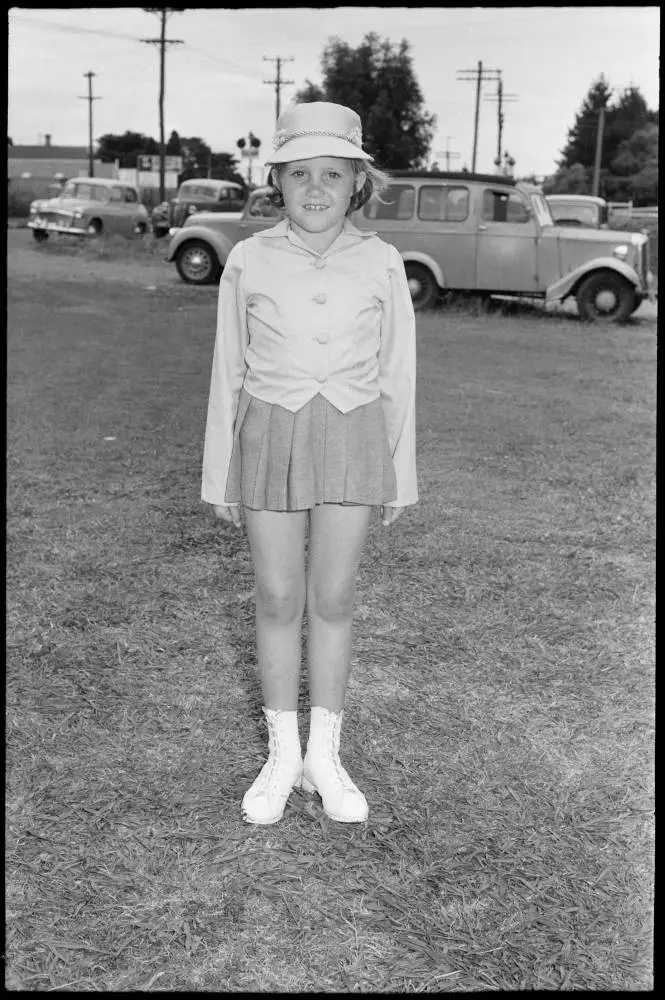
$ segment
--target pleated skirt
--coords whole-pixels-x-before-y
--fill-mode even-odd
[[[343,414],[319,393],[296,412],[252,396],[243,389],[240,396],[234,431],[234,443],[225,499],[227,503],[242,503],[250,509],[284,511],[306,510],[323,503],[377,505],[393,501],[396,496],[396,482],[381,400],[377,399]]]

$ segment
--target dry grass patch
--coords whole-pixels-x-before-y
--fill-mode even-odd
[[[348,828],[325,817],[318,799],[294,792],[282,823],[262,830],[241,823],[238,802],[266,755],[253,641],[253,579],[246,539],[217,525],[198,501],[199,468],[214,324],[214,297],[176,293],[161,312],[137,286],[77,283],[40,286],[14,280],[10,286],[8,451],[7,894],[6,986],[14,991],[421,992],[534,989],[650,990],[653,869],[654,326],[594,327],[528,310],[504,317],[440,311],[419,320],[419,440],[422,501],[389,532],[374,523],[358,584],[358,613],[342,758],[370,800],[369,823]]]

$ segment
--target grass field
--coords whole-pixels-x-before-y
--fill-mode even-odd
[[[104,283],[102,261],[98,281],[10,281],[8,371],[6,987],[13,991],[410,992],[497,990],[651,990],[653,935],[653,747],[656,330],[652,322],[600,327],[524,309],[505,315],[442,310],[419,319],[418,441],[421,500],[391,531],[374,524],[359,580],[354,658],[341,757],[369,800],[370,820],[357,828],[336,824],[324,816],[319,799],[294,792],[280,825],[257,829],[240,821],[239,801],[266,756],[253,644],[253,579],[245,536],[225,529],[198,500],[202,440],[213,335],[215,290],[165,286],[155,295],[138,286]]]

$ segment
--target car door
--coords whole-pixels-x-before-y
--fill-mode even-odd
[[[104,226],[105,232],[126,235],[131,234],[131,220],[125,200],[125,196],[124,189],[119,186],[112,186],[109,190],[105,211]]]
[[[521,192],[510,188],[489,185],[478,189],[479,202],[478,207],[476,270],[476,289],[480,291],[501,292],[534,292],[538,290],[538,259],[537,248],[538,228],[531,209]]]

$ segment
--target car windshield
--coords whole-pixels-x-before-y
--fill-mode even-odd
[[[548,205],[543,195],[539,193],[531,193],[531,201],[535,211],[538,221],[541,226],[553,226],[554,222]]]
[[[556,203],[551,206],[552,215],[556,221],[574,219],[585,225],[594,226],[598,223],[598,209],[596,205],[586,204]]]
[[[62,192],[63,197],[70,197],[85,200],[105,202],[109,193],[105,187],[79,182],[69,181]]]

